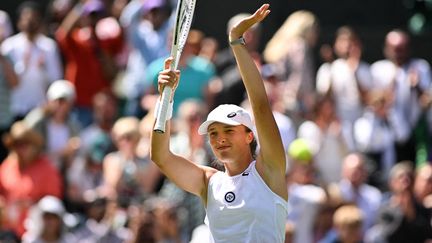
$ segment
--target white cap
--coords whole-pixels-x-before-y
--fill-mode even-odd
[[[63,98],[67,99],[69,101],[73,101],[75,98],[75,89],[73,85],[70,81],[66,80],[55,80],[49,87],[47,93],[47,99],[51,101],[54,100],[58,99]]]
[[[50,213],[60,216],[58,217],[62,217],[65,212],[65,209],[61,201],[61,200],[56,197],[48,195],[48,196],[43,197],[37,204],[40,210],[44,213]]]
[[[208,114],[207,119],[204,123],[202,123],[198,129],[198,133],[201,135],[207,134],[208,126],[215,122],[218,122],[234,126],[243,125],[247,127],[252,131],[254,131],[254,125],[251,116],[248,111],[243,108],[236,105],[228,104],[223,104],[225,105],[220,105],[213,110]]]

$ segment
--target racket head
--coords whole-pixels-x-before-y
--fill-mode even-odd
[[[178,0],[176,12],[175,26],[173,30],[173,36],[171,50],[171,55],[174,59],[171,65],[171,69],[173,70],[177,69],[178,63],[189,33],[193,19],[194,9],[195,11],[196,0]]]
[[[171,56],[173,57],[173,61],[170,67],[171,70],[176,70],[179,62],[182,51],[187,39],[192,22],[194,13],[196,0],[178,0],[176,12],[175,26],[173,32],[173,37],[171,49]],[[171,96],[172,90],[171,88],[165,88],[162,92],[161,103],[157,115],[154,130],[159,133],[164,133],[166,123],[169,100]]]

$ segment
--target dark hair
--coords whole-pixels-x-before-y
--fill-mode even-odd
[[[256,150],[258,145],[257,142],[255,135],[255,133],[253,139],[249,145],[250,147],[251,153],[253,158],[256,159]],[[246,126],[246,131],[248,132],[252,132],[253,134],[253,131],[247,127]]]
[[[336,38],[340,37],[341,36],[345,35],[352,39],[360,40],[360,39],[357,33],[353,27],[345,25],[346,26],[339,27],[336,32]]]
[[[36,12],[42,17],[43,15],[42,7],[38,2],[34,1],[25,1],[18,6],[17,11],[17,15],[20,16],[23,10],[28,9],[29,9]]]

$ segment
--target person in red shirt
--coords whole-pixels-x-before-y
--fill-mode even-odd
[[[75,86],[77,94],[76,105],[78,113],[78,118],[84,128],[92,122],[91,108],[93,96],[97,93],[103,90],[111,90],[111,84],[117,73],[117,66],[114,60],[115,55],[119,53],[123,47],[122,31],[120,25],[112,18],[104,18],[105,6],[101,0],[89,0],[83,4],[79,3],[73,8],[65,18],[57,30],[55,36],[64,57],[65,65],[65,79],[70,80]]]
[[[6,215],[7,225],[21,237],[24,232],[24,219],[26,218],[28,209],[39,200],[46,195],[50,195],[62,198],[62,180],[60,174],[49,159],[43,155],[43,136],[31,128],[23,121],[18,121],[13,124],[9,133],[3,139],[10,151],[9,155],[0,166],[0,195],[4,197],[6,201]]]

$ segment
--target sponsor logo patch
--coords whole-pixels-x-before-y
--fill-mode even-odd
[[[226,196],[224,197],[226,202],[230,203],[234,201],[235,199],[235,194],[232,192],[228,192],[224,195]]]

